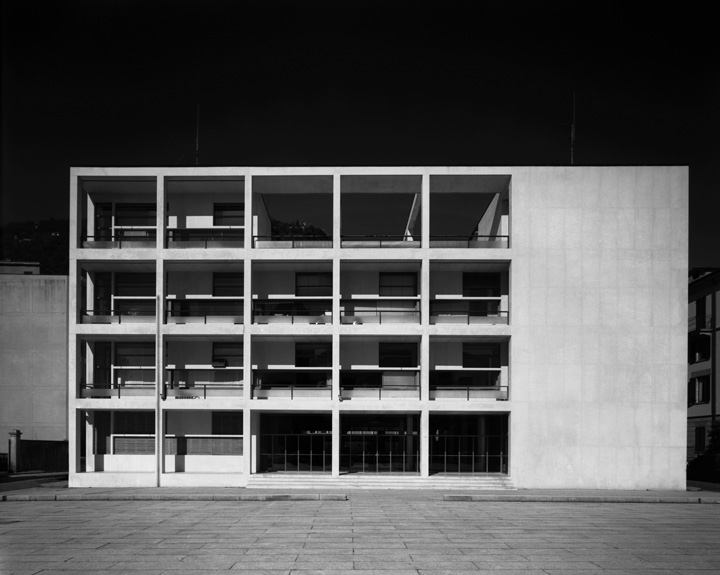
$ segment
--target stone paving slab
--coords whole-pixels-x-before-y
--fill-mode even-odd
[[[228,574],[291,575],[331,574],[376,575],[512,574],[539,575],[720,575],[720,505],[667,505],[656,503],[552,502],[448,501],[438,492],[369,492],[362,490],[339,500],[326,499],[243,501],[189,500],[63,500],[7,501],[0,506],[0,575],[61,575],[102,573],[136,575]]]

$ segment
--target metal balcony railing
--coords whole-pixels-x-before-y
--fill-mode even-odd
[[[321,235],[257,235],[253,237],[253,248],[332,248],[332,238],[327,236]]]
[[[153,310],[145,309],[101,310],[85,310],[81,312],[82,323],[93,324],[110,324],[133,323],[144,323],[154,321],[156,316],[155,307],[155,300],[150,300]]]
[[[242,324],[244,320],[242,297],[234,300],[169,300],[169,308],[167,312],[167,323],[180,324],[198,323],[202,324],[215,323],[225,323]],[[183,307],[187,303],[191,303],[193,307]]]
[[[250,398],[257,399],[283,398],[289,399],[316,398],[332,398],[332,382],[330,369],[316,370],[295,370],[291,371],[281,370],[258,370],[253,373],[253,385]]]
[[[509,247],[509,235],[475,235],[469,236],[441,235],[430,235],[430,248],[505,248]]]
[[[155,381],[150,382],[128,382],[111,384],[109,383],[92,383],[82,382],[80,385],[80,398],[109,398],[116,397],[120,399],[124,397],[135,397],[142,396],[146,397],[154,395],[155,385]]]
[[[253,323],[258,324],[283,323],[294,324],[298,323],[307,324],[332,324],[332,300],[308,300],[291,299],[287,300],[253,300]]]
[[[349,400],[356,398],[370,399],[415,398],[421,399],[420,379],[419,368],[414,370],[400,371],[366,370],[341,370],[340,391],[340,399]]]
[[[202,229],[173,229],[168,231],[166,238],[169,248],[218,248],[223,247],[242,248],[244,245],[244,229],[220,229],[204,228]]]
[[[403,300],[390,301],[352,300],[341,300],[341,324],[349,325],[395,323],[406,323],[419,324],[421,320],[421,314],[418,300],[407,300],[415,309],[402,306]]]
[[[133,248],[152,248],[156,247],[157,229],[149,229],[147,230],[117,230],[113,233],[111,232],[94,235],[83,235],[81,239],[81,246],[84,248],[95,248],[99,249],[118,248],[128,247]]]
[[[341,236],[341,248],[417,248],[421,247],[421,241],[414,236],[399,234],[397,235],[345,235]]]
[[[509,316],[509,311],[488,309],[486,310],[469,310],[467,306],[455,308],[449,308],[445,306],[435,305],[435,301],[430,303],[430,325],[445,324],[463,324],[467,325],[476,324],[508,324]]]

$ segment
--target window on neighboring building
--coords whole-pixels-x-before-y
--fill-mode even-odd
[[[465,342],[463,345],[463,368],[493,368],[500,367],[500,344],[488,344]]]
[[[688,405],[690,406],[700,404],[707,404],[710,400],[710,374],[692,378],[688,383]]]
[[[213,226],[240,226],[244,225],[244,203],[214,203],[213,218]]]
[[[413,272],[405,272],[401,273],[389,272],[381,272],[379,275],[379,296],[410,297],[417,296],[418,292],[417,287],[417,273]]]
[[[212,362],[214,363],[224,361],[228,367],[242,367],[243,363],[243,346],[242,342],[212,342]]]
[[[243,431],[243,416],[242,412],[236,411],[218,411],[216,412],[212,412],[212,435],[242,435]]]
[[[295,367],[332,367],[332,344],[329,342],[297,342],[295,349]]]
[[[222,297],[243,297],[243,273],[223,273],[217,272],[213,274],[213,296]]]
[[[463,297],[501,297],[501,289],[500,274],[496,273],[464,272],[463,275]]]
[[[689,339],[688,351],[689,355],[688,359],[689,363],[696,363],[708,360],[710,358],[711,350],[711,340],[712,338],[706,335],[698,335]]]
[[[295,276],[296,283],[295,290],[295,296],[332,296],[332,272],[298,272]]]
[[[704,453],[706,448],[706,429],[704,425],[695,427],[695,447],[694,449],[695,453]]]
[[[392,367],[418,367],[418,347],[417,343],[407,342],[379,342],[379,367],[391,368]]]

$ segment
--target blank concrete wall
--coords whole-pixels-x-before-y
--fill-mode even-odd
[[[593,167],[585,168],[522,168],[512,171],[512,242],[511,432],[512,476],[519,488],[645,488],[685,489],[688,223],[688,170],[682,167]]]
[[[62,276],[28,276],[0,275],[0,436],[5,441],[10,430],[19,429],[25,439],[52,440],[67,440],[66,412],[67,396],[67,278]],[[0,443],[0,451],[4,451],[4,444]]]

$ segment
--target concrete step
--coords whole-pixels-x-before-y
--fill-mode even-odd
[[[445,490],[452,489],[475,490],[515,490],[510,476],[498,474],[457,475],[435,475],[425,478],[417,476],[365,474],[342,475],[338,477],[322,474],[267,473],[268,474],[254,474],[248,480],[246,488],[269,489],[322,489],[326,488],[339,489],[440,489]]]

